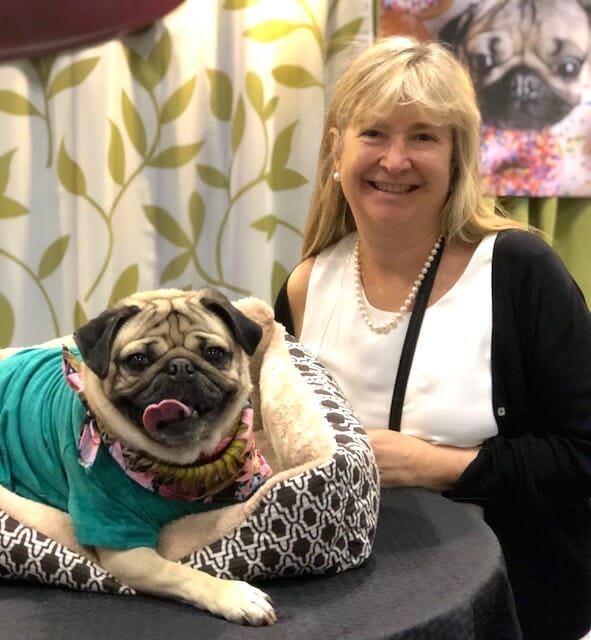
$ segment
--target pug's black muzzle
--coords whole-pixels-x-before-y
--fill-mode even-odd
[[[537,73],[525,66],[521,65],[516,67],[494,83],[479,89],[478,98],[484,124],[502,129],[539,130],[552,125],[559,121],[569,113],[573,106],[552,91],[551,87]]]
[[[173,415],[168,411],[154,428],[149,429],[149,434],[153,439],[166,442],[207,437],[209,427],[224,411],[231,399],[239,389],[214,370],[204,370],[188,358],[178,357],[172,359],[151,379],[146,387],[138,392],[131,398],[121,399],[118,405],[119,409],[127,415],[131,421],[139,427],[144,428],[145,413],[148,407],[168,402],[175,402],[184,407]]]

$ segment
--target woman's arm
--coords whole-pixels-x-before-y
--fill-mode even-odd
[[[275,316],[277,321],[282,323],[286,327],[287,331],[297,338],[300,336],[302,327],[309,279],[314,262],[314,257],[311,257],[298,264],[289,276],[287,280],[281,288],[275,302]]]
[[[466,469],[450,493],[450,497],[502,504],[519,502],[545,510],[591,497],[591,314],[579,289],[558,257],[541,238],[522,232],[508,232],[498,236],[493,257],[493,331],[492,364],[494,410],[500,434],[484,442],[478,456]]]
[[[419,487],[441,492],[452,488],[468,466],[477,456],[479,448],[464,448],[436,445],[415,437],[402,434],[397,431],[382,429],[368,429],[367,431],[376,459],[380,474],[380,482],[382,487],[401,487],[406,486]]]

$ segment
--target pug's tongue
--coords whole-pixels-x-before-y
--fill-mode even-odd
[[[159,424],[169,422],[191,416],[192,410],[184,404],[174,399],[166,399],[157,404],[151,404],[144,410],[143,417],[143,424],[147,431],[152,432],[157,431]]]

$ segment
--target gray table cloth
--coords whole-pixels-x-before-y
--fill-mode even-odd
[[[501,550],[494,535],[481,518],[478,509],[470,505],[455,503],[430,492],[412,489],[382,490],[379,520],[373,554],[363,567],[335,575],[271,580],[260,585],[273,597],[279,620],[273,627],[253,628],[238,626],[182,604],[145,596],[128,596],[87,593],[6,580],[0,581],[0,640],[82,640],[86,639],[179,640],[185,638],[218,638],[226,640],[345,640],[517,640],[521,638]]]

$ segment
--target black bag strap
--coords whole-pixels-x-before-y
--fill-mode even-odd
[[[389,419],[389,430],[400,430],[401,416],[408,378],[420,329],[441,257],[444,248],[445,240],[442,238],[440,247],[417,293],[403,345],[392,398]]]

